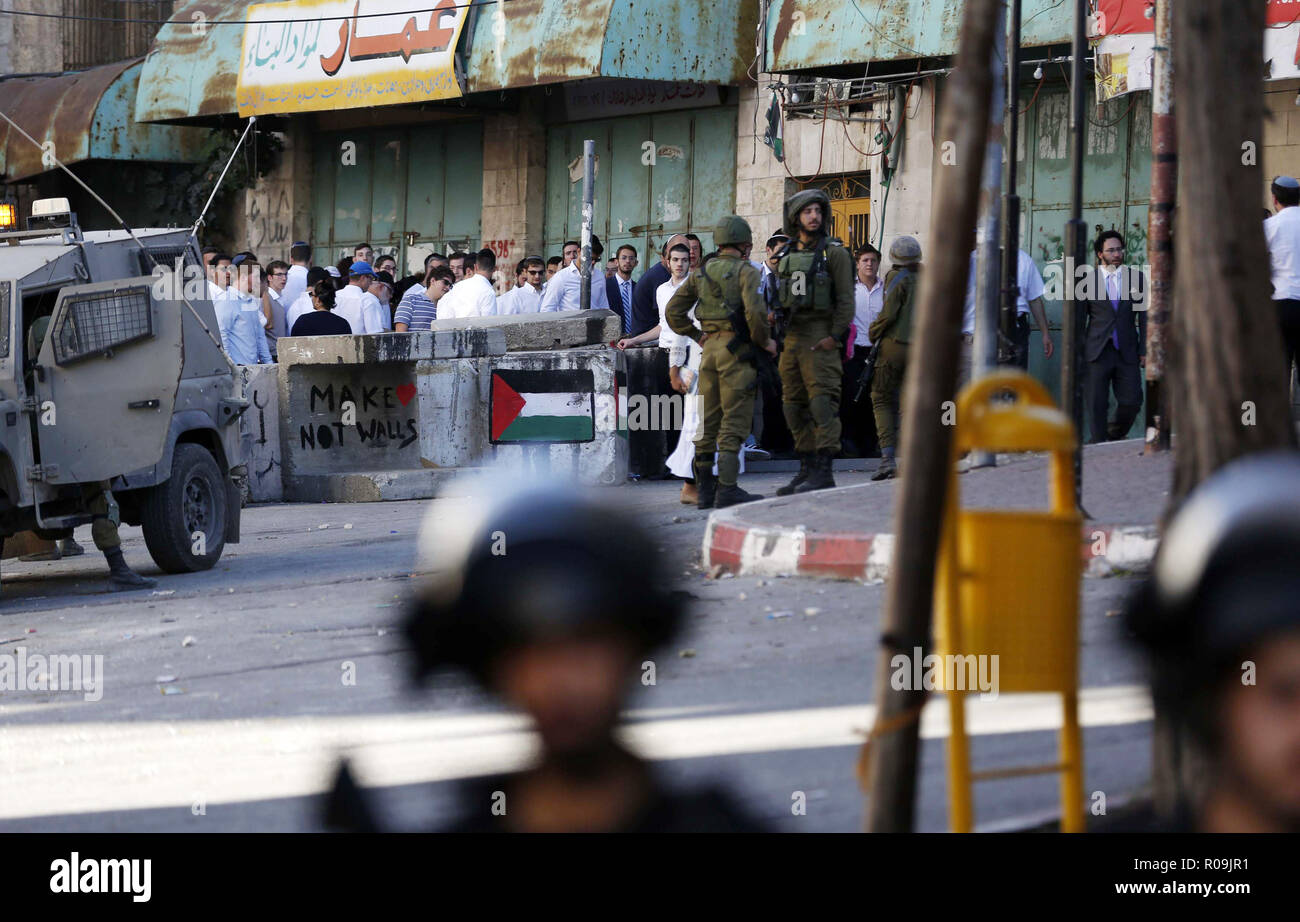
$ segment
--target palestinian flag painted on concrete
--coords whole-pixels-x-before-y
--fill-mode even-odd
[[[594,441],[595,436],[594,403],[594,379],[591,369],[562,369],[544,370],[498,369],[492,373],[490,417],[491,443],[496,444],[530,442],[559,443],[577,443]]]

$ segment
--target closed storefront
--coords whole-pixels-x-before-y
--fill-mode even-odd
[[[1136,93],[1111,100],[1099,108],[1093,105],[1090,87],[1087,107],[1082,218],[1087,228],[1089,257],[1092,261],[1092,242],[1102,230],[1116,229],[1125,236],[1128,263],[1135,265],[1145,264],[1151,156],[1151,109],[1149,93]],[[1021,238],[1023,247],[1033,256],[1048,286],[1045,302],[1055,344],[1059,349],[1062,312],[1061,287],[1051,283],[1063,277],[1064,231],[1070,208],[1069,94],[1063,85],[1044,87],[1022,118],[1019,155],[1019,187],[1022,198]],[[1043,358],[1041,337],[1035,328],[1030,343],[1030,370],[1057,397],[1060,378],[1059,351],[1048,361]],[[1144,419],[1140,414],[1129,436],[1140,437]],[[1032,89],[1022,95],[1022,110],[1033,98]]]
[[[626,243],[637,247],[641,272],[651,264],[650,259],[671,233],[695,232],[701,239],[706,253],[712,248],[712,229],[719,217],[735,210],[736,110],[734,106],[711,107],[570,123],[549,128],[547,136],[547,175],[544,242],[547,253],[557,253],[565,239],[580,239],[581,225],[583,140],[594,139],[597,162],[594,191],[593,229],[605,244],[606,258],[613,256],[618,246]]]
[[[368,241],[378,253],[396,253],[402,271],[419,271],[426,254],[480,246],[483,197],[483,123],[472,121],[425,127],[379,129],[313,135],[312,233],[313,259],[317,264],[333,264],[359,242]]]

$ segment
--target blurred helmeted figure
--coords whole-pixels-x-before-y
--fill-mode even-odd
[[[421,572],[428,573],[412,605],[405,631],[414,649],[417,677],[448,667],[464,669],[488,690],[533,719],[541,747],[535,764],[519,772],[465,784],[457,800],[461,814],[452,831],[574,832],[651,831],[754,831],[758,828],[719,790],[675,791],[665,786],[649,763],[625,747],[615,733],[629,688],[652,666],[651,652],[674,637],[683,621],[682,604],[670,592],[654,544],[636,523],[566,483],[512,480],[473,492],[485,498],[463,516],[431,515],[420,537]],[[333,794],[331,826],[373,828],[345,768]],[[635,574],[635,591],[629,591],[628,574]]]
[[[1300,453],[1280,452],[1241,458],[1214,474],[1191,494],[1168,528],[1147,583],[1129,603],[1126,619],[1150,658],[1153,698],[1192,757],[1194,783],[1174,815],[1156,823],[1159,829],[1212,832],[1300,832]]]

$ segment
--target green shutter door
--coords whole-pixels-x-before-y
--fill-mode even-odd
[[[581,163],[570,176],[570,165],[581,159],[584,139],[594,139],[598,164],[592,229],[606,245],[606,259],[614,255],[618,246],[627,242],[638,248],[640,274],[656,259],[658,249],[671,233],[695,232],[701,239],[706,252],[712,248],[712,229],[719,217],[734,210],[736,109],[732,106],[557,125],[548,131],[547,189],[544,231],[546,256],[558,254],[565,239],[581,239]]]
[[[1035,328],[1030,341],[1030,370],[1059,401],[1061,326],[1063,307],[1060,288],[1071,281],[1063,276],[1064,227],[1069,216],[1070,192],[1069,95],[1063,86],[1042,90],[1021,124],[1025,158],[1019,161],[1019,185],[1024,210],[1021,223],[1022,246],[1034,257],[1047,285],[1046,308],[1057,351],[1050,362],[1043,359],[1041,337]],[[1088,260],[1093,263],[1092,242],[1100,231],[1115,228],[1125,235],[1130,265],[1146,264],[1146,222],[1150,175],[1150,93],[1137,93],[1108,102],[1098,111],[1092,102],[1091,89],[1086,109],[1088,120],[1085,142],[1083,219],[1086,225]],[[1140,413],[1128,437],[1139,437],[1143,430],[1143,417]],[[1033,86],[1022,92],[1022,107],[1030,102]]]
[[[466,122],[435,128],[394,129],[322,135],[315,153],[312,207],[313,254],[316,264],[333,265],[346,250],[365,239],[379,252],[396,252],[401,272],[418,271],[426,253],[481,245],[482,179],[482,123]],[[343,163],[343,143],[350,141],[356,145],[355,165]]]

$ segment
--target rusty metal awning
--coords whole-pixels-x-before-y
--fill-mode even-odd
[[[771,0],[766,27],[768,71],[780,73],[880,62],[951,56],[956,54],[962,16],[966,5],[964,0]],[[1022,46],[1029,47],[1071,42],[1072,4],[1063,4],[1058,0],[1022,0]]]
[[[573,0],[512,0],[506,3],[483,2],[474,9],[473,27],[462,31],[459,49],[466,54],[465,92],[473,93],[589,79],[594,77],[729,84],[741,83],[754,56],[758,8],[749,0],[583,0],[580,17],[575,17]],[[214,25],[214,20],[243,21],[255,0],[186,0],[173,13],[174,25],[163,26],[145,61],[134,115],[142,122],[167,121],[236,114],[236,82],[241,62],[243,28],[235,25]],[[410,9],[432,9],[434,0],[411,0]],[[204,30],[191,27],[197,17],[208,22]]]
[[[473,35],[467,78],[469,91],[485,91],[587,79],[592,77],[727,84],[741,84],[755,55],[758,4],[744,0],[590,0],[579,5],[585,16],[573,17],[573,4],[564,0],[516,0],[500,5],[482,6]],[[497,26],[496,10],[504,10],[504,28]]]
[[[237,25],[212,25],[214,21],[244,21],[255,0],[188,0],[177,5],[171,19],[173,24],[163,25],[146,57],[135,104],[135,118],[142,123],[234,114],[237,108],[235,101],[237,77],[241,59],[243,28]]]
[[[207,130],[139,124],[132,117],[141,69],[140,58],[57,76],[6,80],[0,83],[0,108],[40,144],[54,146],[39,148],[0,119],[0,172],[6,181],[16,182],[56,168],[43,155],[47,149],[65,164],[98,159],[155,162],[194,162],[208,136]]]

